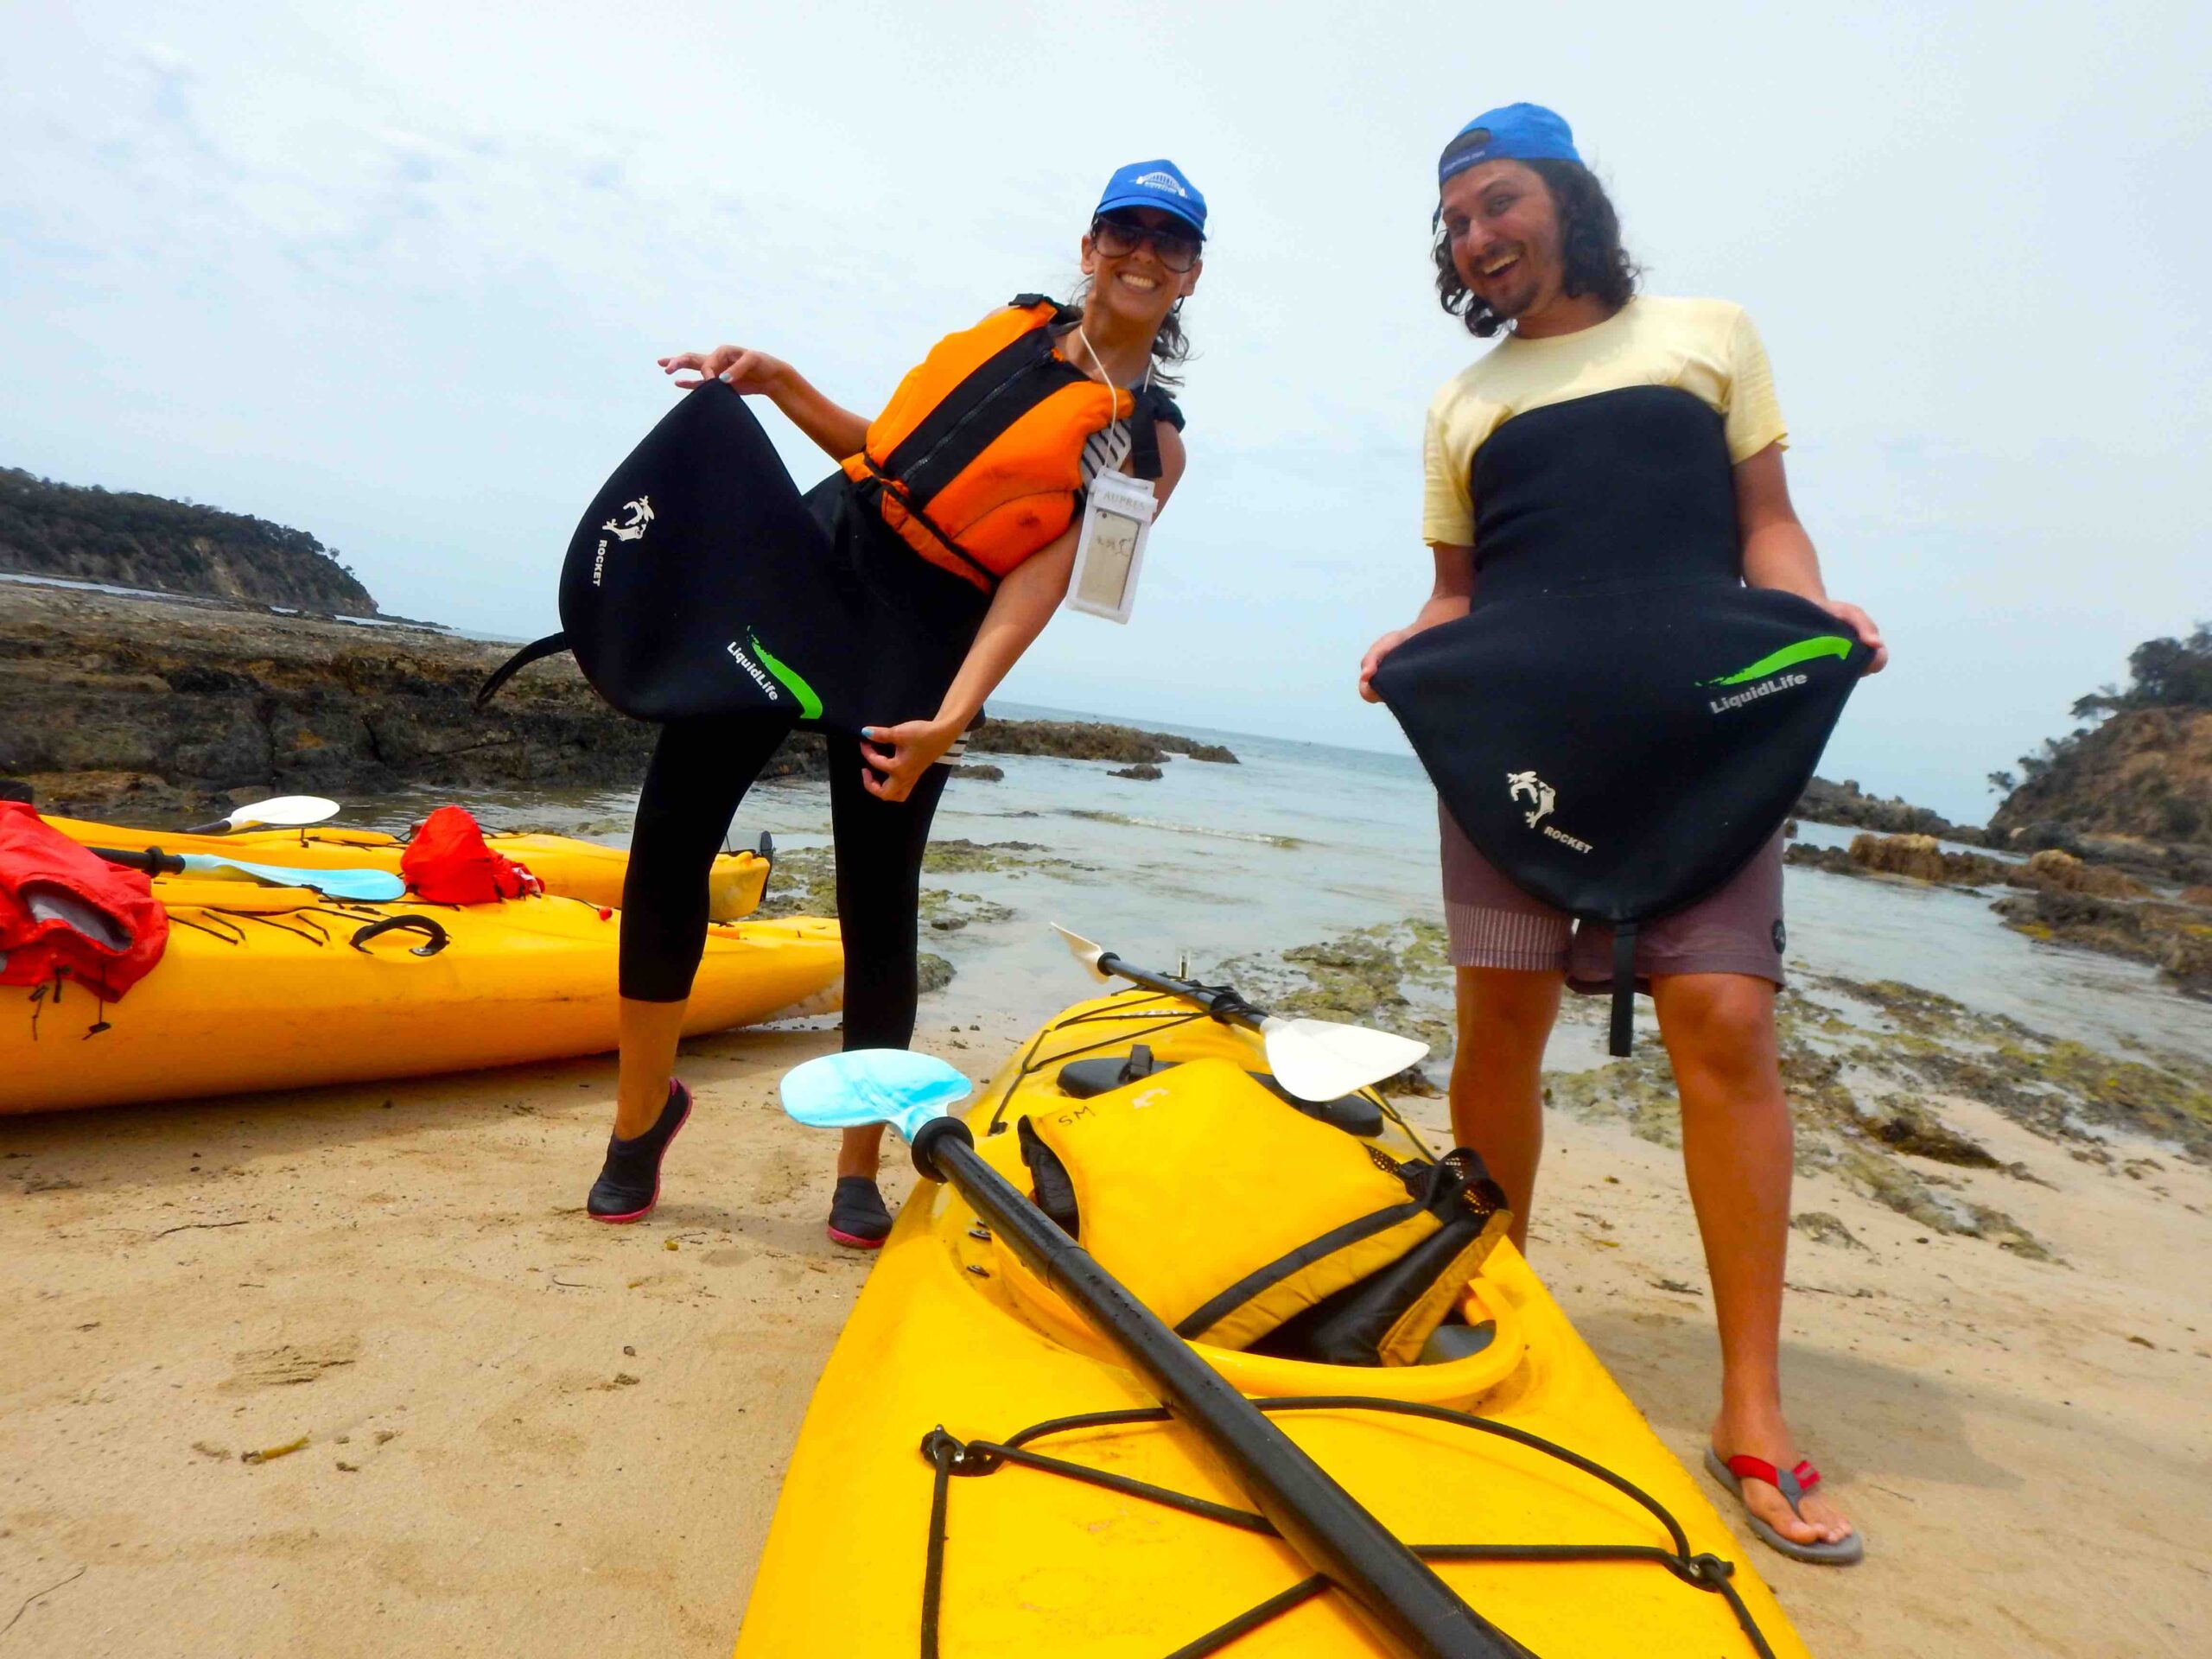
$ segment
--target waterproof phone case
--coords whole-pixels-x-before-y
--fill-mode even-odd
[[[1117,473],[1102,473],[1090,485],[1069,591],[1065,602],[1068,608],[1125,624],[1132,611],[1143,552],[1156,506],[1151,483]]]

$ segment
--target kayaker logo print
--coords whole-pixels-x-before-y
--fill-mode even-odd
[[[1552,813],[1555,802],[1555,792],[1550,785],[1543,782],[1533,770],[1508,773],[1507,781],[1510,798],[1517,800],[1526,798],[1532,809],[1524,815],[1524,821],[1532,829],[1541,820]]]
[[[1554,823],[1541,823],[1552,814],[1556,802],[1556,791],[1531,770],[1507,773],[1508,797],[1516,802],[1525,800],[1530,808],[1523,814],[1524,823],[1533,830],[1541,826],[1541,835],[1585,855],[1592,850],[1592,844],[1562,830]]]
[[[606,522],[601,528],[624,542],[640,540],[655,517],[648,496],[641,496],[624,505],[620,515]]]

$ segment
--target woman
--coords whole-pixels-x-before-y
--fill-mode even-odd
[[[785,361],[732,345],[659,359],[686,392],[717,379],[740,393],[764,395],[842,467],[804,501],[823,537],[820,556],[895,597],[894,681],[934,714],[829,735],[838,906],[846,954],[844,1047],[904,1047],[912,1038],[917,994],[916,939],[920,864],[952,747],[1001,680],[1043,629],[1067,591],[1080,531],[1083,486],[1107,468],[1152,480],[1163,504],[1183,473],[1182,419],[1158,371],[1187,355],[1179,311],[1200,276],[1205,202],[1171,162],[1127,166],[1112,176],[1079,247],[1085,284],[1078,310],[1029,296],[944,341],[907,378],[875,423],[833,402]],[[605,1164],[587,1202],[591,1217],[613,1224],[641,1220],[657,1204],[663,1155],[690,1112],[690,1093],[671,1076],[688,995],[706,937],[708,871],[740,800],[793,723],[791,716],[716,715],[670,721],[655,748],[639,800],[622,909],[620,1098]],[[880,1128],[845,1134],[827,1229],[836,1243],[876,1249],[891,1222],[876,1184]],[[1019,359],[1028,378],[1009,397],[1006,365]]]
[[[1786,434],[1758,337],[1741,308],[1724,302],[1641,297],[1611,201],[1577,156],[1567,124],[1551,111],[1519,104],[1476,118],[1440,161],[1435,277],[1441,304],[1478,337],[1506,339],[1440,392],[1429,410],[1424,531],[1434,559],[1434,588],[1411,626],[1378,639],[1361,665],[1360,693],[1372,701],[1377,666],[1411,635],[1467,614],[1492,584],[1494,601],[1548,582],[1653,580],[1652,564],[1713,560],[1745,585],[1795,592],[1847,625],[1882,666],[1886,652],[1865,613],[1827,598],[1815,549],[1791,508],[1782,456]],[[1637,930],[1633,970],[1652,994],[1681,1096],[1684,1160],[1714,1292],[1724,1371],[1712,1454],[1766,1542],[1799,1558],[1841,1565],[1859,1559],[1861,1542],[1800,1457],[1782,1410],[1777,1352],[1792,1162],[1792,1129],[1778,1070],[1773,1007],[1783,970],[1780,838],[1708,896]],[[1512,1202],[1516,1245],[1524,1245],[1542,1137],[1541,1065],[1564,984],[1595,990],[1610,976],[1611,930],[1581,925],[1519,891],[1475,849],[1448,812],[1440,814],[1446,908],[1456,975],[1459,1041],[1449,1095],[1457,1138],[1480,1152]],[[1671,486],[1679,470],[1646,442],[1686,433],[1719,492],[1719,546],[1684,545],[1664,512],[1638,513],[1655,481]],[[1591,709],[1592,721],[1633,720],[1636,709]]]

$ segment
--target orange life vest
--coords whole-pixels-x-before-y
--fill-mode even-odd
[[[1081,464],[1085,441],[1113,423],[1135,415],[1138,398],[1089,378],[1057,350],[1051,328],[1074,321],[1077,314],[1042,296],[1024,295],[972,327],[946,337],[902,381],[882,411],[868,426],[864,450],[842,463],[861,498],[895,533],[924,557],[985,590],[1063,533],[1073,520],[1084,488]]]

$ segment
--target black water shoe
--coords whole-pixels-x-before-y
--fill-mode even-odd
[[[837,1179],[827,1228],[829,1237],[835,1243],[853,1249],[873,1250],[880,1247],[892,1225],[892,1217],[874,1180],[868,1177],[847,1176]]]
[[[629,1139],[611,1135],[603,1167],[588,1196],[587,1211],[593,1219],[609,1224],[632,1224],[649,1215],[658,1202],[661,1164],[666,1149],[690,1117],[693,1096],[681,1082],[671,1078],[667,1100],[656,1123],[645,1133]]]

